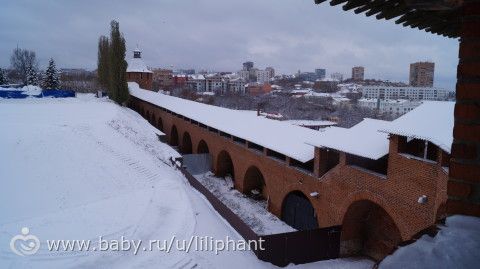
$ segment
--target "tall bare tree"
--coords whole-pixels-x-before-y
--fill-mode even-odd
[[[36,54],[34,51],[30,51],[25,49],[21,49],[17,47],[18,48],[15,48],[11,56],[10,60],[12,69],[16,71],[21,78],[23,82],[23,83],[27,83],[27,72],[29,68],[35,69],[34,70],[34,71],[38,70],[38,63],[36,58]]]

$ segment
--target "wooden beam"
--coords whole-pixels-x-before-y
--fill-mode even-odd
[[[350,1],[343,6],[342,9],[345,11],[359,7],[369,3],[369,0],[353,0],[355,1]]]
[[[404,0],[407,6],[413,9],[422,10],[436,11],[449,10],[456,9],[460,7],[463,1],[459,0]]]
[[[331,7],[332,6],[338,5],[349,1],[347,0],[331,0],[330,3]]]

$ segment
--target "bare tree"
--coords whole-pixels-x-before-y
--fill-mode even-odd
[[[36,55],[34,51],[30,51],[25,49],[21,49],[17,47],[13,52],[10,59],[12,69],[14,69],[18,74],[24,83],[26,83],[27,77],[27,72],[29,67],[35,68],[35,72],[38,68],[38,63],[36,57]]]

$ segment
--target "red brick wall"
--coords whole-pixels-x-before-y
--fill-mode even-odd
[[[234,165],[235,187],[242,192],[246,186],[244,181],[245,173],[249,167],[254,166],[258,168],[264,177],[265,185],[263,192],[268,200],[269,210],[274,214],[281,217],[283,199],[291,192],[297,190],[303,192],[315,208],[318,222],[320,227],[328,227],[336,225],[342,225],[345,215],[350,205],[357,201],[366,200],[378,205],[385,213],[384,217],[390,219],[399,232],[399,237],[402,241],[408,240],[417,233],[435,224],[440,206],[446,202],[446,187],[448,176],[438,163],[411,159],[398,154],[397,149],[398,137],[392,136],[390,143],[390,155],[387,174],[384,178],[346,164],[344,153],[340,153],[339,164],[320,177],[316,177],[313,173],[307,173],[293,167],[288,166],[285,161],[266,156],[266,149],[262,152],[247,148],[245,144],[241,144],[197,125],[168,113],[148,103],[132,98],[137,107],[137,111],[144,111],[154,115],[154,122],[158,122],[158,117],[162,118],[163,131],[170,142],[170,130],[175,125],[178,131],[180,144],[185,131],[189,133],[192,141],[193,153],[197,152],[198,143],[202,140],[206,142],[213,160],[213,172],[218,171],[217,162],[219,153],[224,150],[229,153]],[[418,204],[418,197],[425,195],[429,198],[427,204]],[[390,232],[392,225],[378,226],[384,234]],[[316,158],[319,161],[320,150],[315,150]],[[317,197],[310,197],[311,192],[319,192]],[[317,172],[320,166],[316,164]]]
[[[447,209],[449,214],[462,214],[480,216],[480,1],[465,1],[463,8],[461,28],[461,37],[459,55],[459,64],[457,70],[456,104],[455,111],[454,141],[452,145],[452,160],[450,166],[450,176],[448,184],[448,197]]]
[[[139,84],[140,88],[148,90],[152,90],[152,81],[153,83],[152,73],[129,72],[127,72],[127,73],[127,81],[130,82],[135,82]]]

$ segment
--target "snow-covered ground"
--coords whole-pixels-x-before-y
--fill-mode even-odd
[[[167,253],[160,251],[139,251],[136,256],[132,251],[48,251],[46,240],[59,239],[97,240],[100,235],[107,240],[117,240],[124,236],[130,240],[168,240],[173,237],[189,240],[191,236],[210,236],[216,239],[241,239],[239,235],[217,214],[204,197],[190,187],[183,175],[169,164],[168,159],[179,155],[165,144],[158,142],[157,131],[136,113],[126,108],[122,108],[104,99],[97,99],[90,96],[81,96],[77,98],[53,99],[0,100],[0,268],[226,268],[277,268],[273,265],[258,260],[252,252],[238,251],[221,252],[217,255],[210,251],[174,251]],[[30,256],[19,256],[13,253],[9,245],[13,236],[20,234],[22,227],[28,227],[30,234],[39,237],[40,247],[37,253]],[[353,259],[338,259],[290,267],[297,268],[371,268],[372,261]]]
[[[264,200],[254,200],[245,196],[237,190],[233,188],[233,181],[216,177],[210,172],[207,173],[198,175],[194,175],[203,185],[226,205],[230,209],[237,215],[251,228],[259,235],[265,235],[270,234],[292,232],[296,230],[285,223],[266,209],[268,203]]]
[[[404,247],[399,248],[394,254],[385,258],[380,265],[380,268],[396,268],[400,269],[409,268],[416,268],[420,269],[429,268],[441,269],[460,268],[469,268],[474,269],[480,267],[480,218],[464,216],[451,216],[446,219],[445,225],[440,227],[441,229],[435,237],[424,235],[414,243]]]

